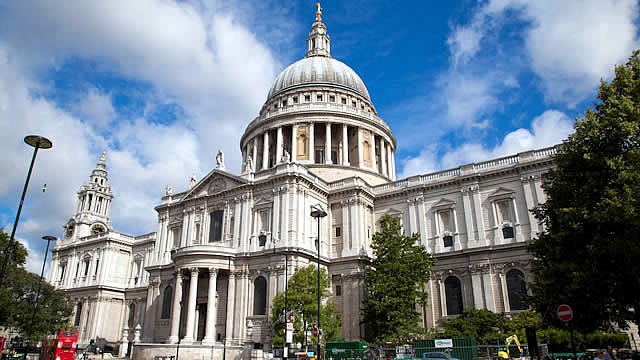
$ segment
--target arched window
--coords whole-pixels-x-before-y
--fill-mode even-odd
[[[76,312],[74,322],[74,326],[80,326],[81,317],[82,309],[82,303],[80,302],[78,302],[76,306]]]
[[[135,304],[133,303],[129,305],[129,309],[128,326],[129,329],[133,329],[135,325]]]
[[[463,310],[463,305],[461,284],[459,279],[454,276],[449,276],[445,281],[445,295],[446,301],[447,315],[457,315],[462,314]]]
[[[292,155],[294,160],[303,159],[307,159],[308,157],[308,140],[306,134],[299,134],[297,137],[296,152],[298,153]],[[299,159],[297,156],[298,154],[300,157]]]
[[[266,315],[266,307],[267,283],[265,277],[258,277],[254,282],[254,292],[253,315]]]
[[[169,319],[171,310],[172,302],[171,304],[172,298],[172,292],[173,290],[171,286],[167,286],[164,291],[163,295],[162,304],[161,315],[161,319]]]
[[[510,310],[525,310],[526,308],[525,300],[526,290],[526,286],[524,278],[524,274],[519,269],[513,269],[508,271],[506,276],[507,288]]]

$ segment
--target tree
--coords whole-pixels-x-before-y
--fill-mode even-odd
[[[443,332],[442,335],[446,337],[473,337],[481,344],[491,344],[496,339],[503,339],[508,321],[504,315],[495,313],[486,309],[468,308],[464,310],[463,314],[455,318],[447,319],[443,320],[442,325]]]
[[[370,267],[366,269],[365,280],[368,292],[363,311],[363,317],[368,329],[367,336],[371,342],[390,341],[398,343],[413,339],[424,331],[419,327],[420,315],[416,309],[417,304],[426,305],[428,295],[425,290],[425,285],[429,279],[434,261],[430,255],[423,246],[419,244],[419,233],[408,236],[404,235],[398,218],[386,215],[380,219],[381,232],[374,233],[371,246],[375,257]]]
[[[39,275],[29,272],[23,268],[28,254],[24,246],[18,242],[14,243],[12,260],[7,267],[5,286],[0,289],[0,324],[6,328],[12,328],[24,336],[30,336],[34,339],[39,339],[42,335],[53,333],[57,330],[69,327],[68,320],[72,313],[72,307],[63,291],[56,289],[45,281],[41,279]],[[8,235],[0,228],[0,249],[7,249]],[[37,310],[34,314],[36,295],[40,286],[40,293]]]
[[[309,327],[317,323],[317,269],[315,265],[310,265],[296,271],[288,281],[287,302],[288,311],[293,320],[295,332],[294,337],[294,343],[304,343],[304,326]],[[328,301],[330,283],[327,271],[322,267],[320,273],[321,315],[321,334],[323,341],[331,341],[337,339],[342,318],[336,312],[335,304]],[[285,293],[279,293],[273,299],[271,315],[271,320],[273,331],[273,345],[283,345],[285,333],[284,311],[285,307]],[[309,344],[317,344],[318,338],[313,336],[308,337]]]
[[[560,303],[568,303],[574,310],[573,326],[585,332],[608,326],[612,321],[624,327],[626,319],[640,324],[640,223],[640,54],[637,50],[625,65],[616,67],[614,78],[609,84],[602,80],[594,110],[588,109],[582,118],[577,119],[574,132],[558,149],[555,169],[549,172],[543,186],[549,199],[534,210],[535,217],[544,225],[543,230],[530,246],[534,258],[533,267],[535,281],[532,285],[532,303],[546,321],[557,324],[555,310]]]

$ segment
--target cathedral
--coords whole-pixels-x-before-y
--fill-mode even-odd
[[[554,148],[539,149],[441,171],[396,179],[395,152],[398,144],[388,124],[379,116],[362,79],[347,65],[331,57],[330,39],[319,6],[308,37],[306,56],[278,74],[257,117],[248,124],[239,142],[243,161],[240,175],[226,171],[223,152],[218,152],[215,168],[200,180],[193,178],[187,189],[174,190],[167,187],[156,207],[157,221],[154,232],[135,236],[116,231],[109,220],[115,194],[109,183],[107,160],[104,153],[84,185],[79,189],[76,210],[64,226],[64,236],[56,243],[48,282],[65,291],[75,304],[72,323],[80,332],[80,348],[93,341],[118,347],[120,354],[146,360],[178,352],[190,358],[242,358],[252,347],[271,348],[271,302],[276,294],[284,292],[287,279],[298,269],[317,262],[330,273],[331,298],[342,317],[341,338],[357,341],[365,336],[359,316],[366,293],[363,274],[373,255],[370,244],[382,215],[398,216],[405,233],[419,233],[419,241],[437,259],[431,279],[425,286],[430,296],[428,304],[420,308],[423,328],[437,327],[441,319],[461,314],[464,308],[484,308],[509,315],[526,309],[521,295],[532,275],[526,245],[540,228],[529,210],[546,200],[541,186],[544,175],[553,165]]]

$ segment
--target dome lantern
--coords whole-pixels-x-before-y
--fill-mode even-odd
[[[308,51],[307,52],[306,57],[318,56],[331,57],[330,52],[330,37],[328,36],[326,27],[322,20],[322,9],[319,2],[315,4],[317,5],[316,17],[309,34],[307,40]]]

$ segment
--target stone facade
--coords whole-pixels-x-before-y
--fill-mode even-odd
[[[420,241],[437,260],[432,281],[426,284],[431,302],[422,309],[424,328],[436,327],[441,319],[458,314],[467,306],[512,314],[525,308],[519,293],[531,276],[530,261],[525,245],[540,229],[529,210],[545,200],[541,185],[545,173],[553,166],[554,148],[541,149],[395,181],[395,159],[396,141],[388,125],[377,114],[365,86],[355,72],[330,56],[330,41],[319,13],[309,35],[307,57],[281,72],[257,118],[249,124],[239,143],[244,158],[240,176],[226,172],[221,153],[215,169],[180,193],[167,188],[157,208],[157,231],[136,237],[114,231],[109,222],[112,197],[104,155],[79,193],[77,211],[65,226],[65,237],[56,243],[49,282],[67,291],[75,304],[74,324],[79,328],[81,348],[92,339],[121,344],[120,351],[141,359],[183,351],[196,357],[222,353],[238,359],[257,343],[269,350],[271,342],[271,299],[285,288],[285,275],[316,261],[328,270],[332,281],[332,298],[343,318],[341,336],[348,340],[363,339],[365,329],[360,323],[360,312],[366,292],[363,275],[372,255],[370,244],[381,216],[388,214],[399,217],[407,233],[420,233]],[[319,235],[317,220],[310,216],[311,207],[319,204],[329,215],[320,219]]]

